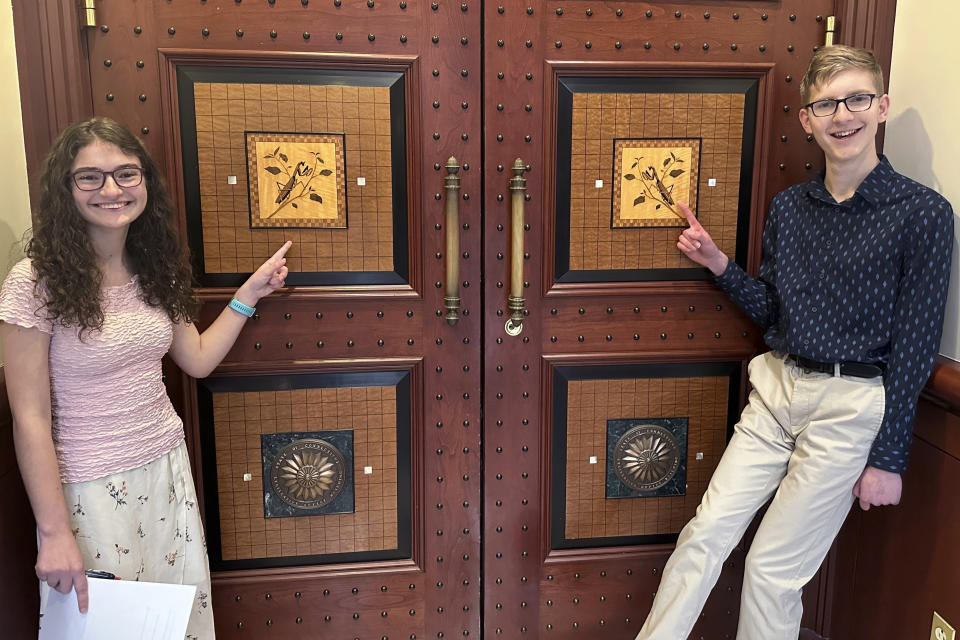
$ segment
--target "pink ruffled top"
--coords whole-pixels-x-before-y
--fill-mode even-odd
[[[182,422],[170,403],[162,379],[161,360],[172,343],[173,323],[162,309],[151,307],[142,300],[136,277],[124,285],[103,289],[101,303],[105,314],[102,331],[88,331],[80,341],[76,327],[65,327],[47,320],[42,297],[38,297],[34,285],[35,276],[29,258],[17,263],[9,273],[0,292],[0,320],[26,327],[35,327],[51,336],[49,359],[52,411],[52,433],[62,482],[82,482],[143,465],[154,460],[177,446],[184,437]]]

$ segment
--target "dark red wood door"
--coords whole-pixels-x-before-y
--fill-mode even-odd
[[[207,322],[248,272],[285,238],[293,238],[291,287],[265,301],[223,364],[207,382],[171,375],[170,389],[185,419],[210,540],[218,634],[223,637],[439,638],[464,637],[632,637],[642,623],[676,534],[695,508],[744,398],[743,362],[761,345],[755,329],[676,248],[675,199],[693,202],[700,220],[741,265],[755,270],[764,210],[775,192],[812,174],[822,160],[796,122],[798,83],[811,49],[823,43],[831,14],[848,41],[869,44],[877,12],[866,2],[501,2],[286,0],[156,0],[100,4],[65,81],[91,106],[72,110],[114,117],[138,131],[164,167],[179,207],[179,224],[195,258]],[[345,507],[295,512],[272,500],[270,462],[305,434],[341,447],[353,496]],[[696,630],[696,637],[725,638],[735,633],[744,544],[734,552]],[[823,633],[828,627],[828,579],[813,582],[804,624]],[[631,467],[623,451],[647,452],[652,439],[673,449],[664,473]],[[52,0],[19,12],[44,25],[71,24]],[[314,152],[324,165],[280,166],[278,157]],[[281,172],[291,182],[289,208],[279,194]],[[59,79],[52,62],[42,77]]]

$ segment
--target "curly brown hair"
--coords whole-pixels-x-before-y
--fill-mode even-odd
[[[154,307],[162,308],[174,323],[195,321],[198,307],[192,286],[192,272],[173,223],[174,208],[160,170],[140,140],[121,124],[106,117],[95,117],[70,125],[59,135],[44,159],[39,205],[35,212],[33,228],[25,250],[38,277],[36,283],[38,298],[44,300],[48,319],[60,325],[77,327],[81,335],[90,330],[102,330],[104,315],[100,302],[102,274],[97,265],[96,255],[87,232],[87,224],[76,206],[70,176],[74,160],[81,149],[97,141],[114,145],[127,154],[137,157],[143,169],[146,182],[147,200],[143,213],[130,225],[125,246],[131,270],[137,275],[143,301]]]

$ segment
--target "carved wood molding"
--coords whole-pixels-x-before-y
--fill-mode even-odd
[[[75,3],[58,0],[13,1],[13,16],[26,157],[32,203],[36,201],[38,194],[36,181],[43,156],[61,130],[74,121],[89,117],[93,114],[86,39],[81,29]]]
[[[935,404],[956,415],[960,415],[960,363],[943,356],[937,356],[932,373],[925,387],[921,393],[921,397]]]
[[[891,63],[896,9],[896,0],[837,0],[836,7],[838,26],[837,44],[845,44],[869,49],[873,51],[883,70],[888,87]],[[877,136],[877,149],[882,152],[885,126],[881,123]]]

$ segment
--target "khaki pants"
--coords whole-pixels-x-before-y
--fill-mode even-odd
[[[772,351],[756,358],[749,365],[749,377],[754,390],[695,515],[680,533],[676,549],[667,563],[652,609],[636,640],[683,640],[688,637],[729,553],[742,537],[757,510],[773,497],[747,555],[737,638],[741,640],[797,640],[802,611],[801,591],[820,565],[854,501],[852,489],[864,468],[884,413],[883,378],[866,379],[807,372]]]

